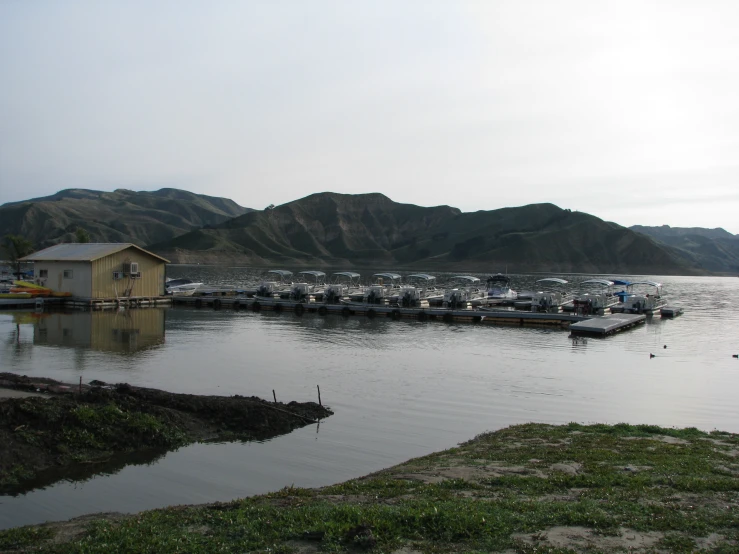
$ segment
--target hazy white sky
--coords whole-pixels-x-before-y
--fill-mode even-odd
[[[450,204],[467,212],[546,201],[624,224],[722,227],[739,234],[739,3],[732,1],[461,1],[457,0],[285,1],[82,1],[0,0],[0,203],[76,188],[151,190],[168,186],[229,198],[253,209],[283,203],[317,191],[382,192],[397,201],[427,205]]]

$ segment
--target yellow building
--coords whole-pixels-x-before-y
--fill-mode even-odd
[[[130,243],[73,243],[55,245],[27,256],[21,260],[34,263],[34,281],[57,292],[69,292],[76,298],[87,299],[108,299],[154,297],[163,295],[165,291],[165,265],[169,261]]]

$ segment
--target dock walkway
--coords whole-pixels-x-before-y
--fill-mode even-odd
[[[644,324],[646,320],[646,315],[642,314],[634,314],[617,313],[589,319],[575,323],[570,326],[570,330],[573,335],[582,335],[607,336],[623,330],[635,327],[637,325]]]
[[[345,304],[329,304],[314,302],[299,302],[267,298],[225,297],[174,297],[173,304],[199,308],[209,307],[217,310],[227,308],[248,310],[258,312],[262,310],[294,312],[298,316],[308,313],[315,313],[321,316],[336,315],[347,317],[354,315],[359,315],[371,318],[378,317],[387,317],[392,319],[438,320],[446,322],[466,322],[515,326],[555,327],[574,330],[576,325],[585,325],[581,334],[593,334],[597,336],[605,336],[622,329],[632,328],[646,319],[645,315],[617,314],[602,316],[586,316],[560,312],[542,313],[499,309],[487,309],[483,310],[469,309],[452,310],[445,308],[404,308],[392,305],[351,303]],[[588,322],[594,322],[589,328]]]

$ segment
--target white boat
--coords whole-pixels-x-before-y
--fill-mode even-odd
[[[595,314],[602,314],[606,310],[619,303],[619,298],[614,294],[613,290],[614,282],[606,279],[589,279],[580,283],[580,291],[576,294],[571,302],[566,303],[563,307],[566,311],[573,311],[584,315]]]
[[[499,273],[488,277],[486,282],[488,289],[487,296],[492,302],[490,303],[498,303],[503,304],[508,303],[512,303],[518,298],[518,294],[510,288],[511,278],[505,275]]]
[[[401,285],[397,291],[392,293],[389,298],[389,302],[405,307],[428,307],[432,302],[440,304],[443,300],[443,292],[436,287],[436,277],[428,274],[411,274],[406,277],[407,284]]]
[[[317,297],[322,298],[326,287],[326,275],[323,271],[310,270],[308,271],[302,271],[297,274],[305,279],[293,284],[289,296],[289,300],[314,302]]]
[[[268,270],[268,275],[274,278],[265,280],[260,283],[255,292],[255,297],[270,298],[274,298],[289,297],[291,290],[292,281],[290,279],[294,273],[287,270]]]
[[[374,279],[374,283],[364,288],[349,295],[349,297],[341,300],[342,303],[349,304],[361,304],[388,305],[393,298],[397,302],[399,292],[401,288],[402,275],[394,273],[378,273],[373,275]]]
[[[540,290],[533,292],[530,302],[530,308],[532,312],[545,312],[558,311],[562,305],[571,300],[564,290],[564,285],[568,284],[568,281],[560,278],[544,278],[536,281]]]
[[[361,298],[364,293],[364,287],[360,284],[361,276],[359,273],[347,271],[333,273],[331,281],[326,287],[322,299],[323,303],[336,304],[344,300],[348,300],[354,295]]]
[[[168,279],[165,283],[165,293],[169,295],[178,296],[191,296],[199,288],[203,286],[203,283],[195,282],[188,279]]]
[[[487,305],[488,301],[487,296],[487,291],[482,289],[480,285],[481,281],[479,278],[468,275],[459,275],[449,278],[452,284],[452,288],[446,290],[444,293],[442,306],[451,309],[467,309],[480,306]]]
[[[624,297],[622,305],[623,307],[622,311],[626,313],[633,313],[637,314],[648,313],[652,313],[667,304],[662,295],[662,284],[654,281],[638,281],[630,283],[628,291],[628,295]]]

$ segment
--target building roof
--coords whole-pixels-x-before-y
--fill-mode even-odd
[[[136,249],[169,264],[169,260],[141,248],[131,243],[63,243],[52,246],[29,255],[20,260],[32,262],[39,261],[74,261],[91,262],[130,248]]]

